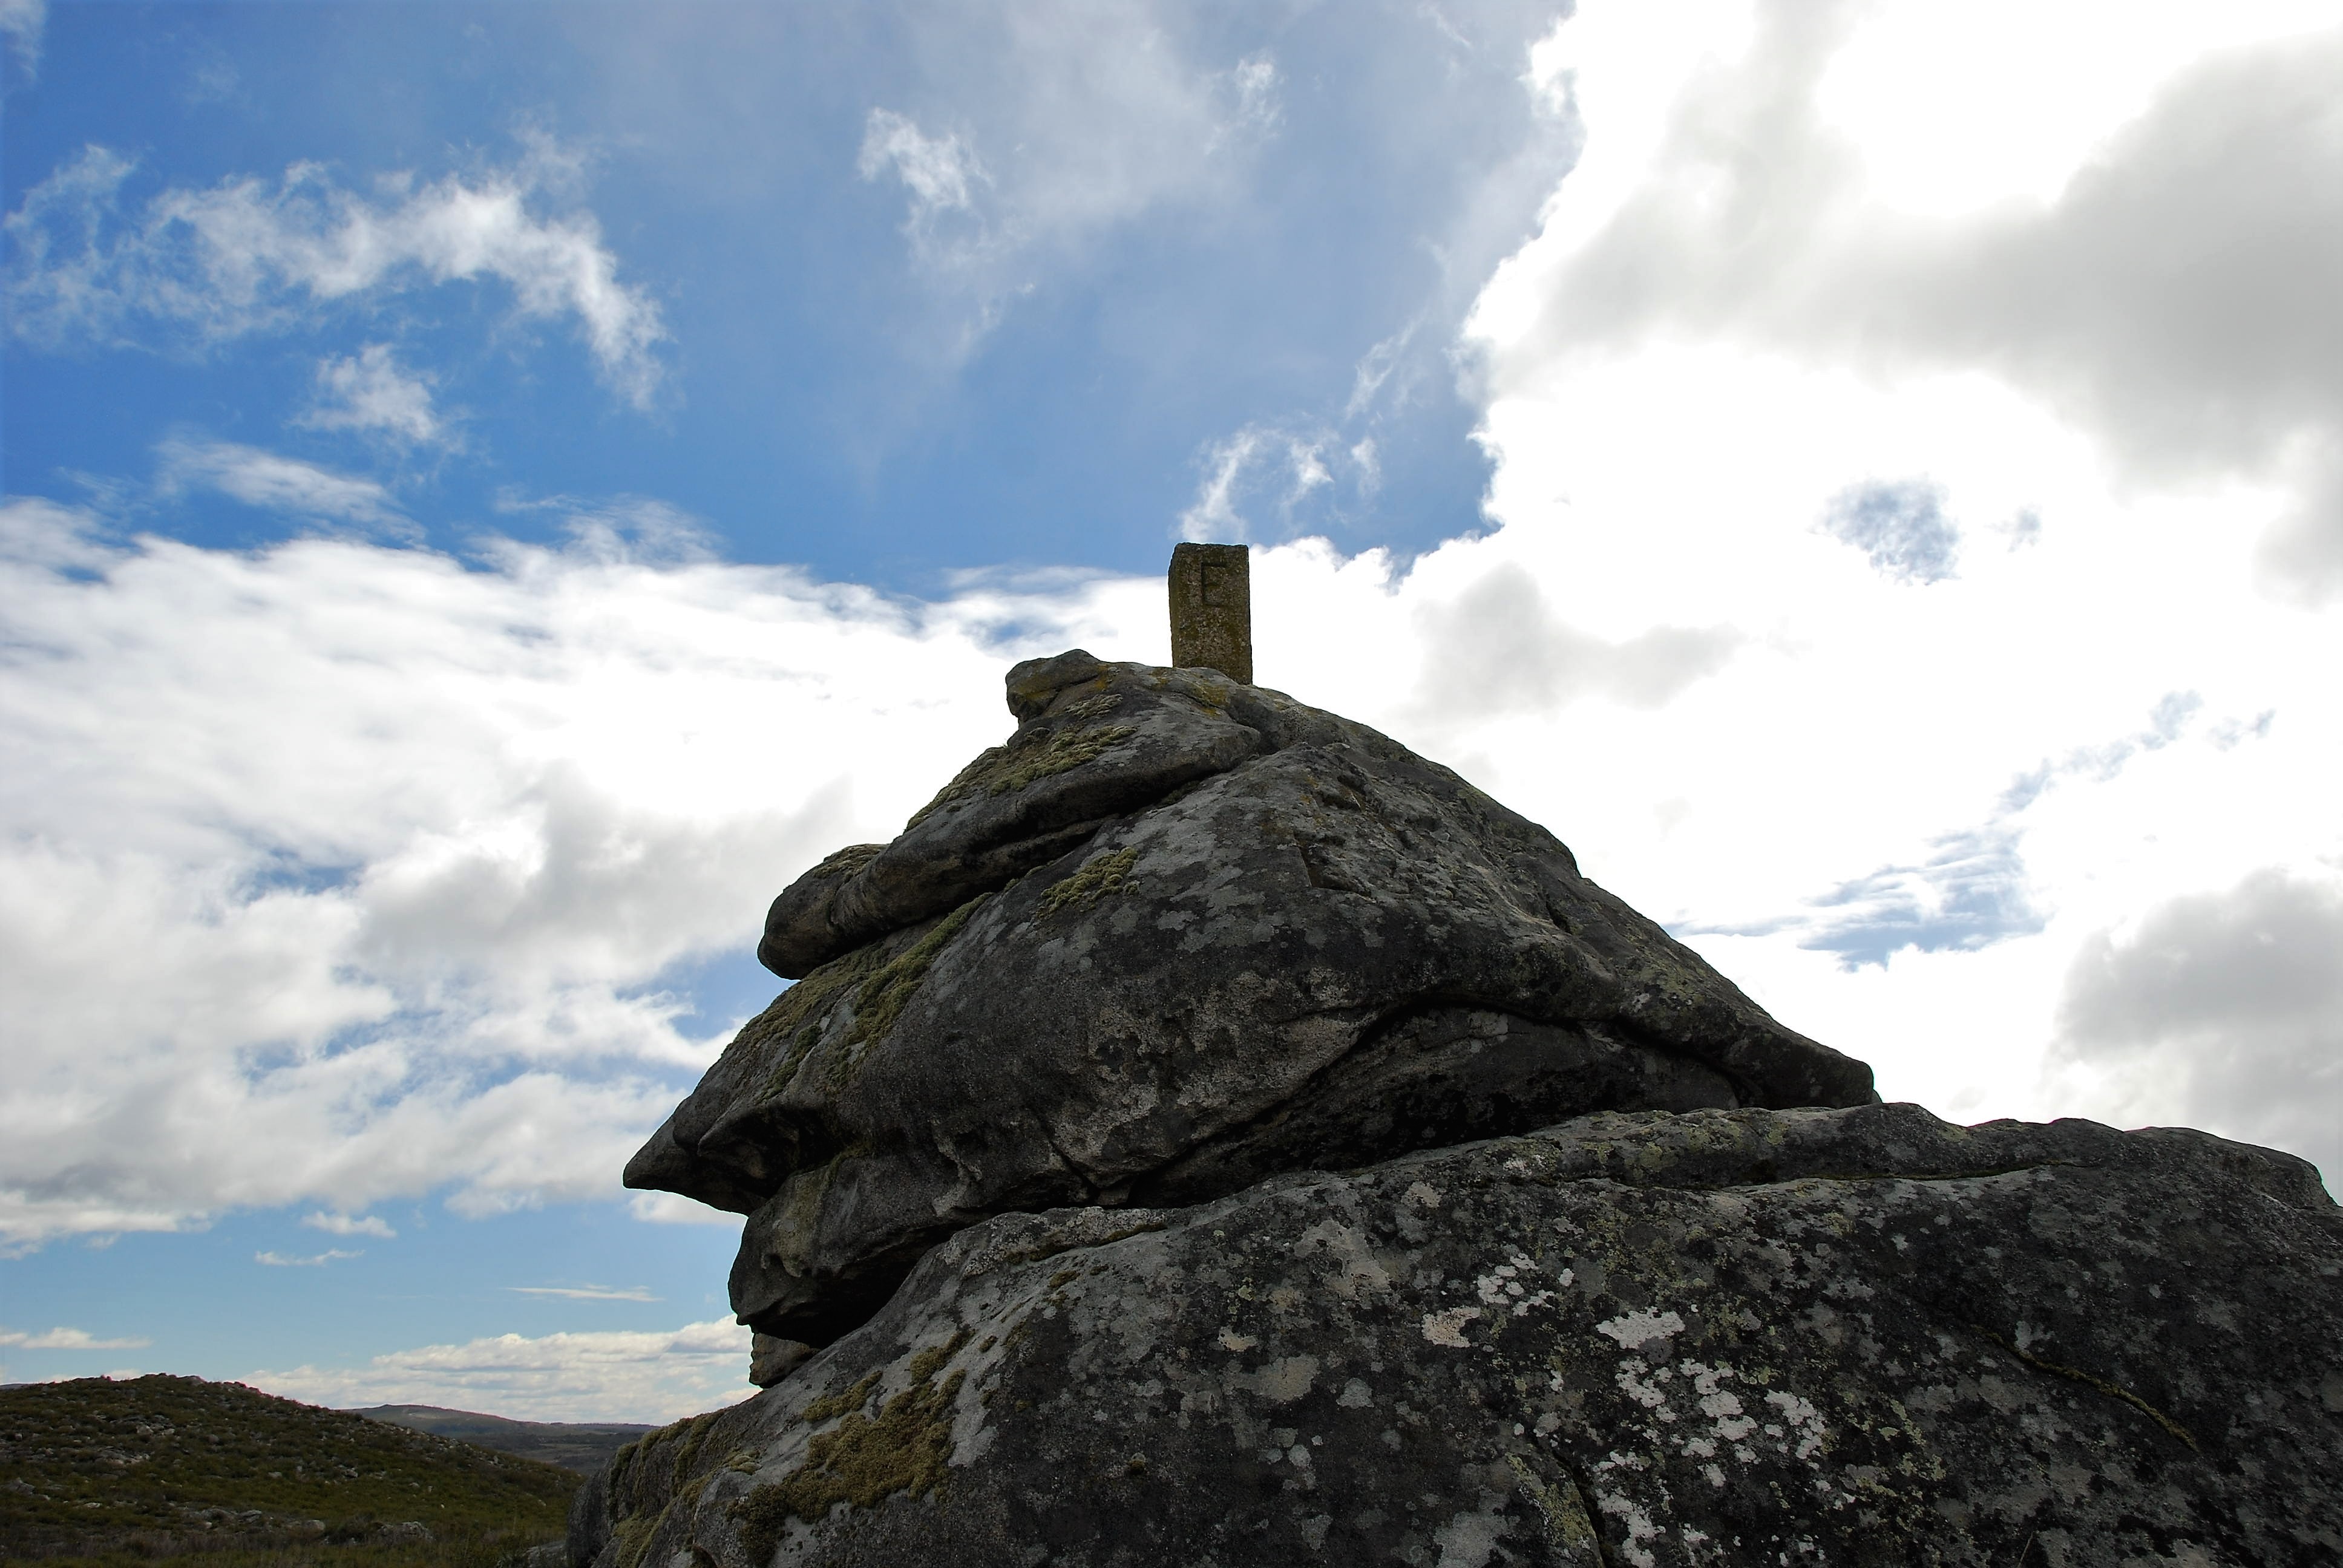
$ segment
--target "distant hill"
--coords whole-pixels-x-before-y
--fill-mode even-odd
[[[533,1459],[584,1474],[594,1471],[619,1447],[656,1429],[649,1424],[537,1422],[425,1405],[399,1404],[364,1408],[350,1412],[372,1420]]]
[[[157,1375],[117,1382],[102,1378],[0,1388],[0,1561],[68,1556],[93,1565],[139,1563],[198,1548],[216,1568],[290,1561],[278,1553],[298,1543],[301,1562],[387,1568],[488,1568],[561,1535],[578,1476],[551,1464],[439,1435],[266,1395],[242,1384]]]

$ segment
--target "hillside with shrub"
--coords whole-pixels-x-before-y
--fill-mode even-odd
[[[482,1568],[523,1559],[532,1546],[559,1539],[578,1476],[550,1464],[362,1417],[270,1396],[241,1384],[156,1374],[131,1380],[85,1379],[0,1389],[0,1558],[97,1567],[197,1553],[210,1568],[294,1568],[297,1564]]]

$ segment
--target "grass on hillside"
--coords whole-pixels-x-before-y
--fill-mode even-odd
[[[100,1568],[198,1553],[206,1568],[486,1568],[559,1536],[579,1478],[555,1466],[265,1394],[242,1385],[158,1375],[120,1382],[91,1379],[0,1390],[0,1560],[45,1559],[55,1568]]]

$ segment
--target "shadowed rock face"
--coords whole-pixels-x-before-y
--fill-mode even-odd
[[[1588,1111],[1855,1105],[1873,1101],[1868,1068],[1781,1027],[1696,956],[1589,880],[1552,835],[1375,731],[1208,671],[1104,663],[1079,651],[1017,667],[1008,679],[1016,734],[965,769],[892,842],[834,854],[774,901],[759,958],[799,982],[749,1024],[627,1169],[628,1185],[671,1190],[749,1215],[731,1284],[736,1312],[767,1335],[824,1343],[869,1318],[928,1249],[961,1228],[1006,1211],[1203,1202],[1284,1171],[1355,1167],[1410,1151],[1538,1127]]]
[[[2343,1553],[2343,1219],[2303,1161],[2186,1131],[2121,1133],[2086,1121],[1952,1127],[1907,1104],[1595,1116],[1518,1137],[1410,1155],[1352,1173],[1295,1172],[1189,1209],[1081,1208],[994,1217],[933,1250],[880,1315],[756,1399],[654,1433],[581,1493],[569,1543],[573,1563],[888,1563],[908,1568],[1407,1563],[1657,1568],[1777,1562],[1991,1568],[2135,1563],[2336,1563]]]

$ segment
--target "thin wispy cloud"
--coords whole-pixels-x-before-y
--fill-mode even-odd
[[[1277,132],[1283,82],[1273,54],[1262,48],[1215,61],[1195,38],[1194,19],[1172,7],[1146,5],[1103,10],[1051,0],[1039,5],[980,5],[930,14],[916,35],[917,90],[869,109],[854,166],[860,178],[897,183],[905,198],[903,231],[918,270],[949,310],[964,313],[957,329],[932,337],[954,357],[970,351],[1040,276],[1058,270],[1151,214],[1204,206],[1242,187],[1249,155]]]
[[[228,442],[174,439],[160,446],[157,488],[166,499],[193,489],[212,490],[248,505],[296,518],[382,528],[397,533],[412,532],[412,526],[383,485],[260,448]]]
[[[907,222],[915,235],[926,235],[940,213],[971,211],[973,187],[990,183],[990,174],[955,132],[930,136],[913,120],[883,107],[870,110],[857,162],[858,172],[864,180],[873,180],[890,171],[899,177],[910,195],[911,206]]]
[[[25,78],[30,80],[37,75],[46,15],[46,0],[0,0],[0,36],[7,39],[8,50]]]
[[[434,405],[432,376],[402,368],[388,344],[367,344],[357,355],[327,357],[317,364],[314,401],[294,421],[305,427],[377,435],[410,445],[437,444],[448,436],[446,425]]]
[[[521,317],[574,321],[605,381],[637,407],[649,407],[663,374],[656,351],[667,334],[657,302],[627,282],[590,210],[546,211],[548,196],[575,178],[574,158],[541,140],[517,164],[419,184],[410,175],[379,182],[374,198],[347,188],[324,166],[296,163],[277,181],[244,175],[205,187],[171,186],[138,202],[126,195],[137,165],[109,148],[93,145],[30,189],[4,222],[12,255],[6,286],[11,332],[25,343],[54,350],[86,343],[147,347],[199,346],[302,326],[329,311],[456,282],[494,279],[506,285]]]
[[[262,1251],[255,1252],[254,1261],[267,1267],[324,1267],[337,1261],[355,1259],[364,1255],[362,1251],[330,1249],[322,1252],[306,1256],[287,1255],[274,1251]]]
[[[301,1222],[304,1226],[338,1236],[366,1236],[385,1239],[395,1239],[398,1232],[385,1221],[374,1215],[353,1216],[346,1214],[319,1211],[306,1215]]]
[[[588,1285],[576,1287],[507,1287],[514,1293],[557,1297],[570,1300],[649,1302],[663,1300],[641,1287],[618,1288]]]
[[[98,1338],[79,1328],[59,1326],[36,1333],[0,1330],[0,1346],[34,1350],[78,1351],[115,1351],[147,1348],[153,1341],[143,1337]]]
[[[478,1410],[529,1420],[662,1422],[737,1401],[755,1392],[745,1378],[750,1332],[726,1317],[665,1331],[566,1332],[535,1337],[508,1334],[380,1354],[358,1367],[299,1366],[287,1371],[253,1371],[244,1381],[280,1396],[346,1409],[397,1402]]]
[[[1227,437],[1207,444],[1196,459],[1201,473],[1194,498],[1178,518],[1179,537],[1195,542],[1278,542],[1295,534],[1298,511],[1318,493],[1342,487],[1355,497],[1372,494],[1380,478],[1373,438],[1346,446],[1330,427],[1250,423]]]

